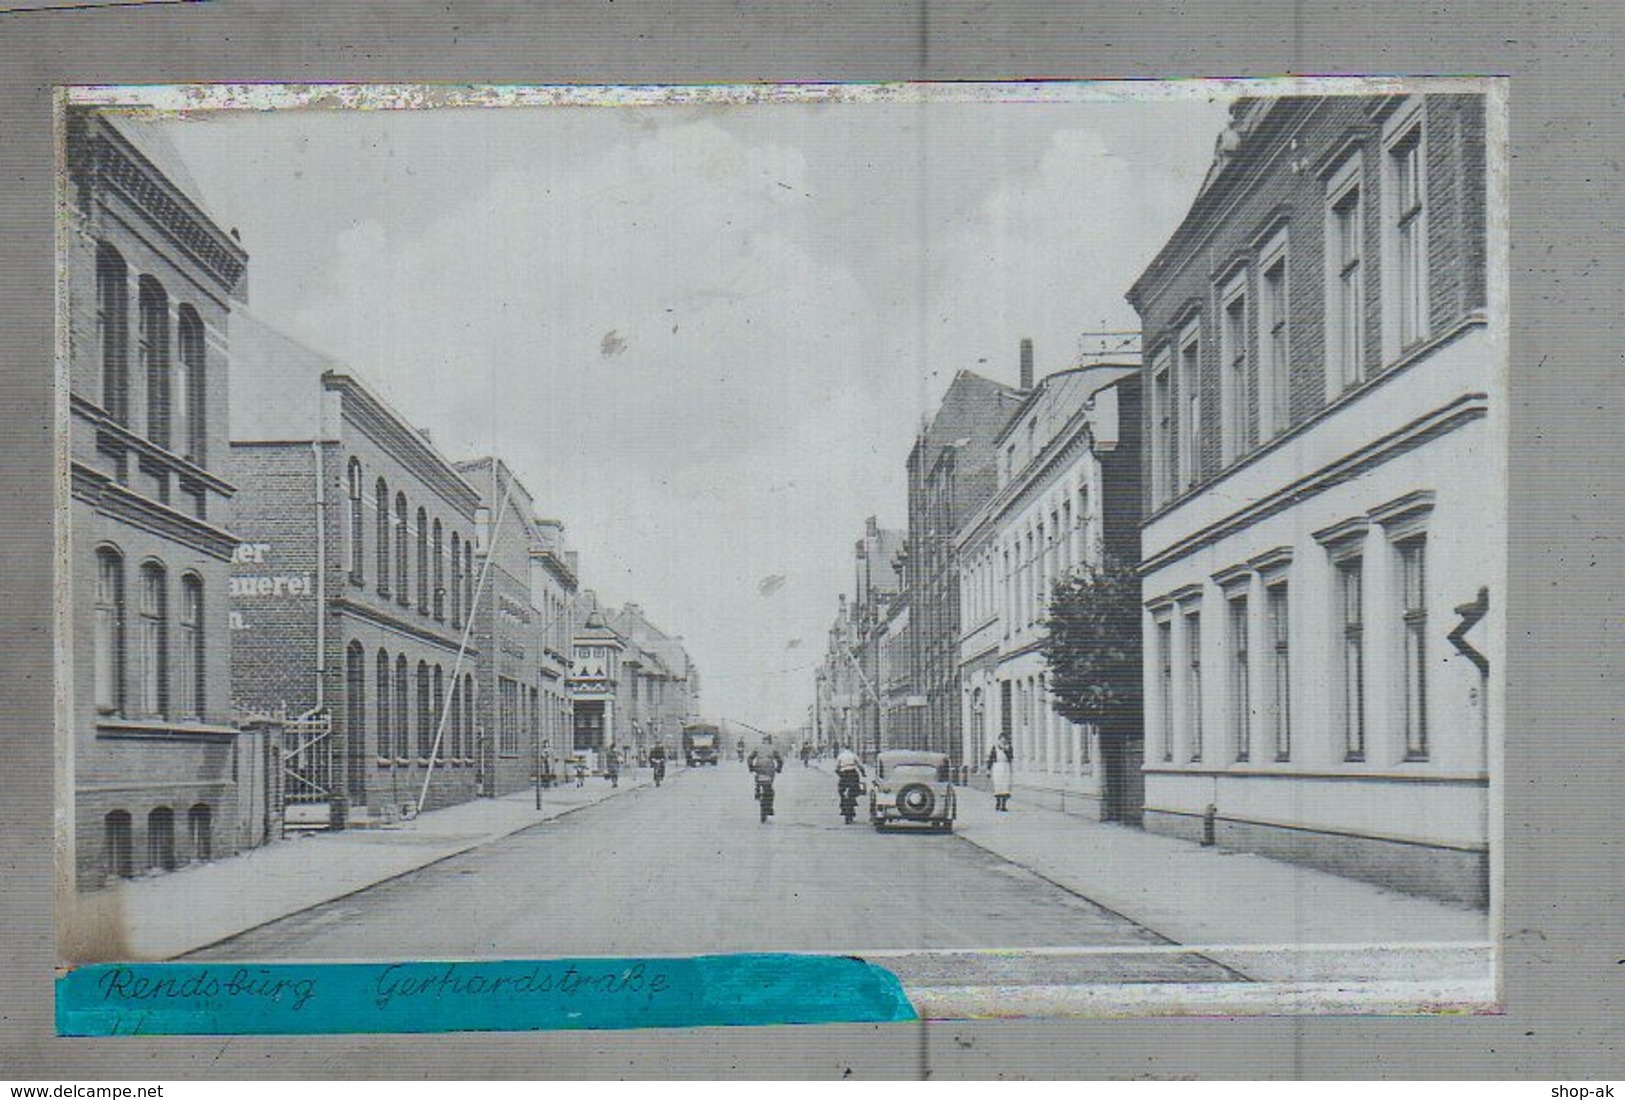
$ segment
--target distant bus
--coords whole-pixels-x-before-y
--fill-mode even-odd
[[[718,764],[720,756],[721,732],[717,724],[698,722],[685,723],[682,732],[684,757],[687,765],[691,767],[703,764],[714,766]]]

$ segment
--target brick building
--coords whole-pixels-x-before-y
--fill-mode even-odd
[[[640,758],[656,743],[664,744],[671,759],[681,758],[681,724],[698,713],[698,674],[679,638],[667,634],[648,620],[640,604],[628,603],[606,616],[606,625],[623,639],[626,647],[622,662],[622,744]]]
[[[567,548],[564,524],[555,519],[538,518],[533,525],[537,540],[530,549],[530,589],[532,605],[541,618],[537,629],[542,700],[542,768],[556,780],[563,778],[572,749],[573,721],[568,687],[573,641],[577,626],[576,613],[578,590],[578,554]]]
[[[962,611],[961,698],[966,733],[961,764],[980,769],[994,740],[1002,734],[1012,738],[1014,774],[1023,800],[1106,818],[1138,820],[1140,804],[1140,754],[1132,739],[1101,739],[1095,729],[1068,721],[1053,710],[1043,644],[1050,589],[1059,578],[1098,566],[1108,557],[1131,563],[1138,560],[1140,505],[1140,382],[1138,365],[1094,363],[1052,373],[1034,386],[994,441],[999,457],[996,491],[960,529],[953,543],[959,566]]]
[[[479,494],[419,431],[352,373],[254,320],[239,326],[242,383],[233,392],[232,472],[240,484],[236,514],[243,544],[233,576],[232,689],[238,712],[308,720],[286,745],[285,791],[291,804],[317,807],[336,824],[361,816],[390,818],[425,793],[424,810],[467,800],[476,792],[479,699],[478,650],[462,648],[470,630]]]
[[[956,374],[933,417],[922,428],[908,458],[908,526],[905,575],[909,597],[910,680],[926,705],[911,709],[907,722],[898,729],[888,725],[888,747],[913,748],[944,752],[957,761],[963,754],[959,681],[960,582],[952,538],[961,524],[994,492],[996,481],[995,439],[1022,400],[1022,392],[969,371]],[[1023,389],[1031,386],[1031,345],[1024,341],[1022,352]]]
[[[862,674],[857,697],[854,701],[857,743],[866,752],[877,751],[882,742],[884,679],[882,668],[882,642],[893,605],[899,601],[902,593],[905,531],[879,528],[877,517],[871,516],[866,519],[864,533],[853,545],[854,584],[850,610],[853,639],[852,659]],[[899,717],[906,723],[906,714]]]
[[[1199,836],[1402,888],[1480,904],[1487,899],[1491,748],[1500,734],[1501,597],[1505,567],[1504,338],[1489,308],[1485,98],[1473,95],[1253,98],[1236,103],[1206,182],[1182,224],[1128,294],[1144,325],[1147,454],[1142,538],[1146,701],[1145,823],[1150,829]]]
[[[491,686],[476,701],[476,721],[483,732],[475,748],[480,793],[489,797],[510,793],[532,784],[541,764],[544,735],[543,677],[545,612],[536,606],[532,592],[532,553],[542,546],[536,526],[534,499],[501,459],[484,457],[455,464],[459,472],[480,494],[473,565],[475,572],[475,609],[471,644],[479,651],[478,682]]]
[[[228,332],[246,292],[247,253],[209,214],[167,142],[152,127],[110,113],[72,108],[67,115],[64,219],[59,223],[68,381],[70,475],[69,640],[67,767],[73,790],[73,811],[64,824],[65,861],[79,888],[229,854],[254,841],[252,815],[239,810],[239,739],[230,713],[227,586],[236,539],[231,529],[232,480],[227,465],[230,366]]]

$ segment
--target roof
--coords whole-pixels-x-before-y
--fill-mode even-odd
[[[177,124],[175,120],[147,112],[131,113],[103,107],[97,112],[104,121],[122,136],[205,216],[219,228],[228,229],[228,223],[216,215],[205,200],[202,190],[168,134]]]

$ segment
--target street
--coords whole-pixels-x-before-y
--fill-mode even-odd
[[[1171,950],[1163,937],[957,837],[901,830],[878,834],[862,820],[846,826],[838,814],[833,776],[789,762],[778,782],[776,816],[759,824],[748,775],[736,761],[678,772],[663,787],[638,789],[346,897],[299,912],[193,954],[189,958],[322,961],[693,954],[782,951],[871,956],[908,984],[997,986],[1113,982],[1226,982],[1240,976],[1205,957]],[[989,949],[1029,949],[1018,956]]]

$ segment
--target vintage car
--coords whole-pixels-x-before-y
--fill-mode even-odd
[[[941,753],[907,750],[887,750],[877,754],[869,786],[870,799],[869,810],[871,823],[877,830],[898,823],[914,824],[951,832],[956,811],[956,795],[951,781],[948,757]]]

